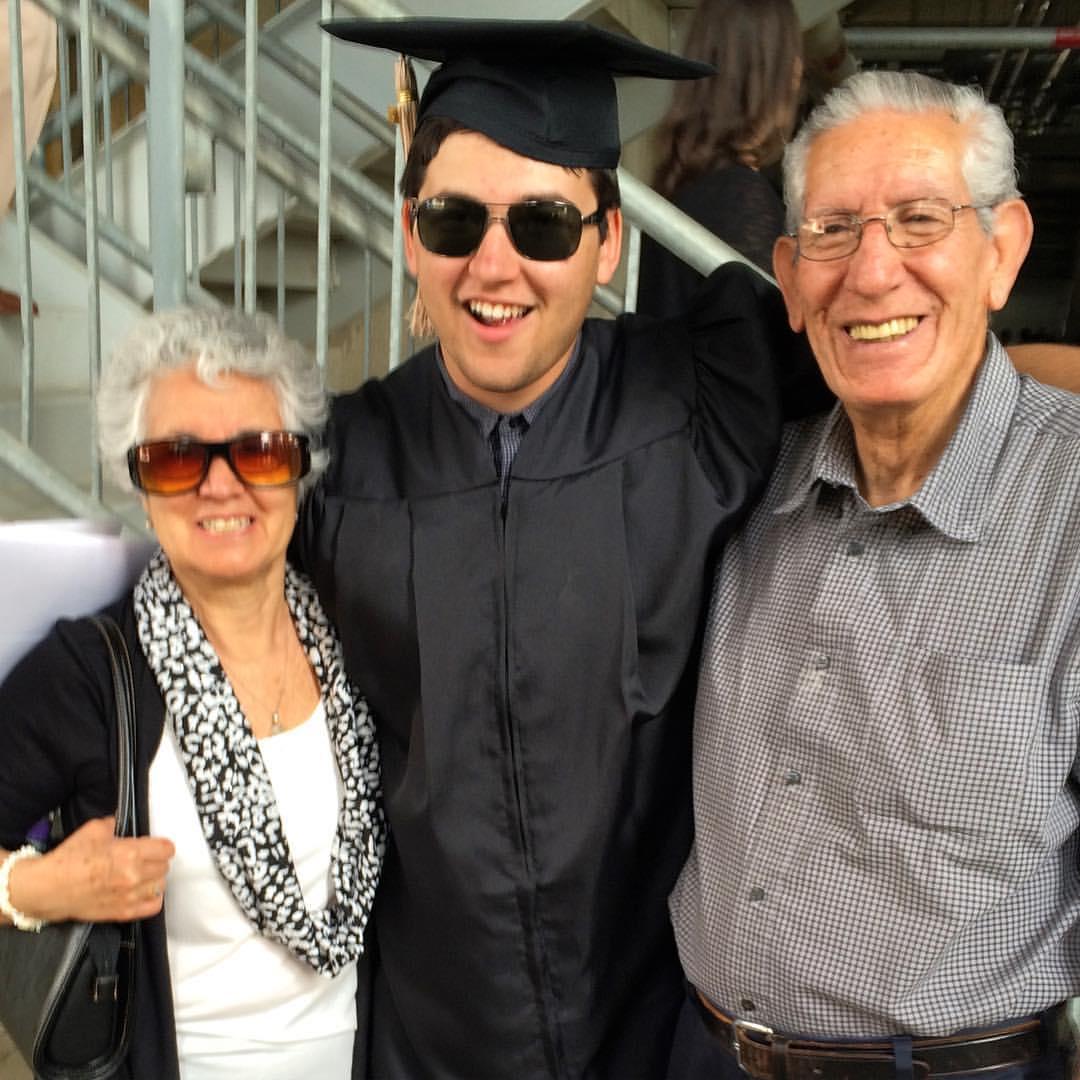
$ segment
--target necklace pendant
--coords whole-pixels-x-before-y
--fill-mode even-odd
[[[274,711],[271,718],[271,736],[280,734],[282,729],[281,726],[279,711]]]

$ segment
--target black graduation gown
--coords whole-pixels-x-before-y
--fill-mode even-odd
[[[689,753],[699,624],[718,547],[760,491],[776,456],[781,415],[768,335],[785,320],[758,318],[758,304],[779,299],[754,273],[729,267],[711,280],[702,300],[686,319],[657,325],[633,317],[585,322],[579,361],[545,404],[514,460],[503,516],[491,450],[472,419],[448,395],[431,348],[335,403],[330,433],[331,467],[302,512],[297,549],[339,628],[348,669],[375,709],[391,838],[374,915],[378,946],[370,1075],[382,1078],[644,1078],[663,1077],[683,985],[665,902],[687,854],[691,831]]]

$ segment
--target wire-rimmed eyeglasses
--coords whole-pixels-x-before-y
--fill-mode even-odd
[[[858,249],[865,225],[875,221],[883,223],[888,240],[897,249],[909,249],[927,246],[942,240],[953,231],[957,213],[966,210],[990,209],[988,205],[964,204],[954,205],[943,199],[918,199],[897,204],[885,214],[863,217],[847,212],[827,212],[804,219],[793,236],[797,242],[799,254],[812,261],[828,261],[850,256]]]

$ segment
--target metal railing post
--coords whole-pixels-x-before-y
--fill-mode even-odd
[[[91,496],[99,501],[102,493],[102,479],[98,444],[96,415],[91,403],[95,402],[101,369],[101,332],[96,155],[95,109],[94,102],[95,84],[90,15],[91,0],[80,0],[80,87],[82,103],[84,209],[85,221],[87,283],[87,333],[91,408],[90,413],[91,444],[89,449]]]
[[[35,359],[32,296],[32,274],[29,235],[28,190],[25,156],[26,137],[25,94],[23,71],[20,0],[9,0],[8,6],[12,86],[11,91],[16,217],[21,252],[20,261],[20,310],[22,339],[20,377],[20,434],[23,442],[29,444],[33,425],[33,403]]]
[[[316,335],[316,358],[320,368],[325,369],[327,361],[329,326],[329,298],[330,206],[331,154],[331,109],[333,98],[333,80],[331,36],[323,32],[320,37],[321,78],[319,100],[319,184],[317,248]],[[322,0],[321,19],[329,19],[333,13],[333,0]]]
[[[404,283],[405,267],[403,233],[401,222],[402,197],[400,193],[400,179],[404,168],[405,158],[400,138],[395,139],[393,240],[391,270],[388,370],[393,371],[402,361],[402,339]]]
[[[626,276],[624,294],[623,308],[624,312],[634,312],[637,308],[641,243],[641,229],[631,222],[628,233]]]
[[[245,125],[244,167],[244,224],[241,230],[244,248],[244,312],[254,314],[256,309],[257,207],[257,157],[258,125],[257,121],[258,11],[258,0],[245,0],[245,53],[244,111]]]
[[[182,305],[186,299],[184,167],[184,34],[183,5],[178,0],[150,0],[149,29],[150,75],[148,79],[148,108],[150,233],[153,268],[154,308],[161,309]]]

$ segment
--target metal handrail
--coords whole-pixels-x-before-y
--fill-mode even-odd
[[[342,111],[385,146],[396,141],[389,126],[372,110],[333,82],[327,47],[317,68],[278,42],[260,42],[258,48],[305,87],[318,75],[323,103],[318,142],[256,100],[253,109],[246,104],[254,98],[250,69],[246,89],[185,42],[182,46],[183,68],[195,77],[182,81],[182,106],[187,118],[233,149],[248,165],[246,219],[237,205],[236,219],[248,221],[247,235],[253,234],[254,168],[277,183],[279,189],[319,210],[319,292],[317,298],[318,337],[328,336],[325,284],[329,227],[359,245],[369,266],[372,253],[392,267],[392,282],[404,282],[405,274],[400,251],[400,223],[393,196],[364,176],[335,161],[329,151],[328,104]],[[612,314],[634,308],[641,234],[647,234],[704,275],[723,262],[736,260],[762,271],[624,169],[619,169],[623,213],[628,225],[626,284],[624,294],[609,286],[595,290],[597,303]],[[65,29],[79,33],[85,27],[83,50],[93,47],[121,71],[104,73],[106,83],[124,77],[145,84],[150,80],[149,52],[113,23],[109,15],[142,34],[151,33],[151,21],[127,0],[96,0],[97,12],[90,12],[88,0],[35,0]],[[86,225],[88,252],[99,237],[142,269],[153,269],[149,251],[106,218],[98,222],[90,176],[84,209],[69,190],[32,166],[26,175],[36,191]],[[65,479],[42,462],[40,471],[25,438],[19,450],[0,440],[0,458],[71,511],[85,512],[85,504],[64,487]],[[338,7],[366,16],[396,17],[407,13],[391,0],[337,0]],[[391,367],[401,350],[400,318],[391,327]],[[210,295],[187,280],[183,282],[192,299],[213,303]],[[212,14],[225,14],[218,0],[202,0]],[[92,112],[87,99],[96,82],[83,92],[81,113]],[[251,289],[254,283],[254,260],[249,258],[245,273]],[[224,20],[235,29],[244,23],[229,12]],[[320,361],[325,357],[325,339],[319,343]],[[392,293],[400,297],[400,285],[393,285]],[[89,503],[101,492],[96,484]],[[180,251],[185,242],[180,221]],[[369,334],[370,319],[365,319],[365,337]],[[94,167],[91,150],[86,167]]]
[[[63,211],[79,225],[85,226],[85,207],[67,192],[62,185],[51,177],[41,168],[30,165],[27,170],[27,177],[31,187],[45,197],[49,203]],[[99,220],[98,227],[100,237],[126,259],[147,273],[153,272],[150,249],[131,237],[106,217]],[[202,305],[211,306],[217,303],[217,299],[203,288],[188,283],[189,298]]]
[[[236,150],[242,151],[245,144],[244,121],[201,86],[190,82],[185,86],[184,103],[188,115]],[[260,170],[315,208],[319,197],[317,181],[310,178],[296,156],[287,153],[266,140],[260,140],[258,152]],[[388,227],[372,224],[368,216],[358,212],[354,202],[333,193],[330,197],[330,213],[336,227],[357,243],[369,246],[389,263],[393,237]],[[91,15],[91,26],[95,46],[144,84],[149,78],[149,54],[101,17]],[[347,190],[390,220],[392,215],[389,197],[368,179],[348,175],[343,166],[334,176]],[[229,103],[235,105],[233,82],[219,72],[210,75],[207,69],[213,67],[196,54],[195,66],[216,89],[229,96]],[[35,0],[62,24],[73,28],[77,20],[63,0]],[[135,10],[123,0],[106,0],[108,5],[128,13]],[[314,146],[301,133],[290,131],[299,143]],[[185,60],[192,59],[186,49]]]
[[[362,128],[388,148],[392,147],[394,139],[393,131],[382,113],[369,106],[339,85],[333,87],[332,105],[335,110]],[[266,35],[259,41],[260,54],[271,60],[299,83],[317,94],[320,90],[321,76],[320,68],[292,49]],[[201,6],[217,20],[236,32],[243,33],[244,20],[218,0],[198,0]]]
[[[48,117],[43,125],[39,138],[39,144],[46,144],[61,137],[62,128],[66,125],[73,126],[82,120],[82,97],[70,101],[65,111],[58,110]],[[93,90],[93,100],[97,103],[107,102],[114,95],[127,87],[132,80],[125,72],[110,72],[109,77],[96,80]],[[185,38],[190,38],[210,23],[210,12],[193,10],[186,14],[184,22]]]

